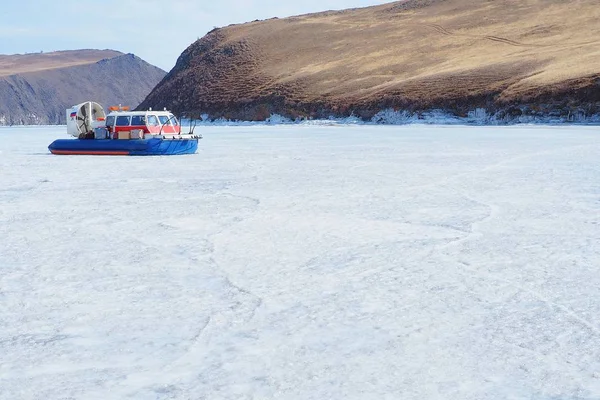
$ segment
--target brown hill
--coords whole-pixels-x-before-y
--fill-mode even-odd
[[[256,120],[275,112],[290,117],[318,117],[353,114],[368,118],[383,109],[391,108],[415,111],[441,109],[460,115],[479,107],[509,115],[538,114],[597,113],[600,109],[600,10],[597,0],[409,0],[372,7],[255,22],[215,30],[193,44],[181,55],[175,67],[141,104],[139,108],[165,106],[181,113],[196,114],[207,113],[212,116]]]
[[[91,99],[104,105],[125,104],[136,106],[164,76],[165,72],[133,55],[110,50],[78,50],[57,52],[7,56],[0,54],[0,125],[23,124],[65,124],[65,108]]]

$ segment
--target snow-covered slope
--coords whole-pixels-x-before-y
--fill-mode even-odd
[[[414,126],[263,126],[255,127],[202,127],[204,138],[198,155],[166,158],[65,157],[49,155],[45,147],[63,132],[62,128],[2,128],[0,136],[0,399],[274,399],[596,399],[600,397],[600,255],[600,148],[597,128]]]

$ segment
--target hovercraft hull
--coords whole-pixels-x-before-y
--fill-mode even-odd
[[[198,146],[198,138],[184,139],[167,139],[153,138],[151,139],[141,139],[121,140],[99,139],[92,140],[78,139],[62,139],[54,141],[48,148],[52,154],[61,155],[102,155],[125,156],[158,156],[173,155],[192,154],[196,153]]]

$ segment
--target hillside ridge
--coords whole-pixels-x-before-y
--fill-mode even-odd
[[[104,50],[84,49],[82,50],[70,50],[50,52],[30,53],[24,54],[0,55],[0,77],[53,69],[69,67],[70,66],[91,64],[103,59],[108,59],[123,55],[124,53],[113,50]]]
[[[367,119],[385,109],[419,112],[436,109],[462,116],[475,109],[481,108],[507,116],[564,114],[600,112],[600,23],[600,8],[595,0],[564,2],[553,0],[485,0],[475,3],[464,0],[410,0],[363,8],[327,12],[253,22],[216,29],[194,43],[183,52],[174,67],[139,107],[167,107],[179,113],[193,115],[207,114],[214,118],[262,120],[275,113],[291,118],[312,118],[355,115]]]
[[[138,105],[151,90],[165,75],[165,71],[153,66],[131,53],[126,54],[111,50],[84,50],[13,56],[0,56],[0,125],[43,124],[66,124],[65,111],[67,107],[86,101],[93,100],[105,106],[119,104]],[[22,65],[22,60],[31,61],[26,65]]]

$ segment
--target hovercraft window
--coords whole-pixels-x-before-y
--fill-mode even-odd
[[[132,115],[131,125],[134,126],[144,126],[146,125],[146,121],[145,116],[141,116],[135,115],[133,117]]]
[[[161,125],[170,125],[169,117],[167,116],[162,115],[158,117],[160,121]]]
[[[106,126],[110,127],[114,126],[115,122],[115,116],[108,116],[106,119]]]
[[[116,120],[116,126],[129,126],[130,124],[130,117],[128,116],[118,116]]]
[[[169,114],[170,121],[173,126],[178,126],[179,123],[178,122],[176,117],[171,114],[170,116]]]
[[[151,126],[158,126],[159,124],[158,118],[154,115],[149,115],[148,118],[148,125]]]

